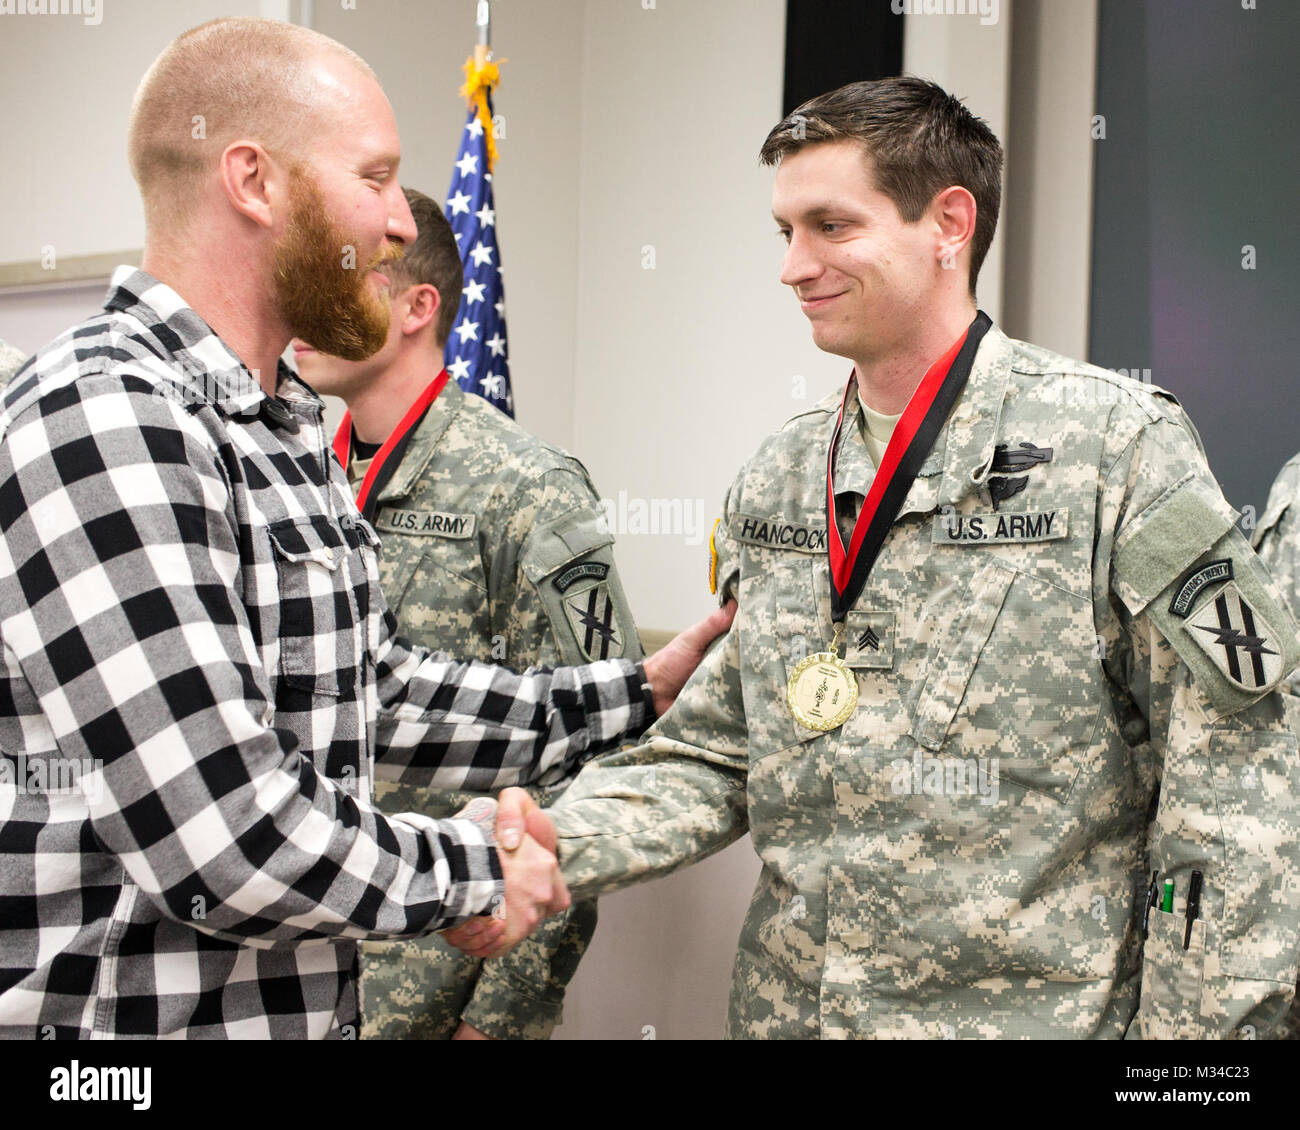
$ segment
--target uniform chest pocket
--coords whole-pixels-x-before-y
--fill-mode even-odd
[[[361,664],[364,633],[358,610],[358,589],[365,585],[365,568],[359,554],[354,553],[343,531],[324,514],[275,522],[268,528],[278,574],[280,622],[279,634],[281,679],[289,686],[308,693],[336,696],[353,688]]]
[[[465,648],[467,639],[480,640],[490,636],[488,590],[477,538],[461,539],[411,536],[393,532],[383,533],[380,572],[381,585],[392,610],[399,620],[402,633],[413,641],[459,655]]]
[[[990,758],[990,774],[1065,801],[1093,740],[1102,699],[1101,671],[1090,601],[991,556],[977,567],[929,665],[916,710],[913,737],[923,747],[950,757]]]
[[[745,699],[752,759],[826,736],[825,732],[803,726],[794,719],[787,702],[788,681],[793,671],[809,654],[827,650],[833,635],[829,617],[829,583],[826,573],[816,567],[816,559],[807,553],[771,549],[747,550],[752,559],[742,573],[739,595],[746,612],[741,647],[742,688]]]

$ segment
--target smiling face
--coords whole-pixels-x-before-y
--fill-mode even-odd
[[[401,149],[391,108],[377,82],[342,58],[323,55],[309,72],[321,110],[319,131],[314,138],[309,162],[289,173],[288,214],[276,239],[273,281],[275,303],[292,334],[324,352],[358,362],[382,349],[390,329],[390,280],[376,268],[401,255],[401,246],[415,239],[415,224],[397,177]]]
[[[894,202],[874,187],[869,158],[858,142],[844,140],[809,145],[784,157],[776,170],[772,213],[788,245],[779,278],[793,289],[812,328],[814,341],[820,349],[865,364],[901,352],[934,302],[941,268],[941,230],[928,210],[914,224],[903,221]]]

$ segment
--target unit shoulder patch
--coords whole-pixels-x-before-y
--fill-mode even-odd
[[[1233,561],[1229,558],[1224,558],[1192,570],[1178,583],[1169,607],[1170,613],[1184,619],[1189,615],[1198,595],[1210,584],[1233,579],[1234,575]]]
[[[1184,630],[1234,686],[1251,693],[1259,693],[1274,685],[1283,674],[1280,635],[1246,600],[1234,582],[1228,582],[1185,621]]]
[[[593,561],[584,561],[565,569],[554,578],[553,584],[561,592],[565,592],[579,581],[586,579],[595,579],[603,582],[608,576],[611,567],[603,562]]]
[[[590,661],[619,658],[626,654],[626,645],[616,612],[615,603],[608,581],[602,580],[594,584],[567,592],[563,599],[564,611],[583,655]]]

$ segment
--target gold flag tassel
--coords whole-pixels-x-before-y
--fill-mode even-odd
[[[489,58],[489,50],[483,46],[476,48],[475,54],[467,59],[463,66],[466,76],[466,82],[458,91],[468,104],[477,107],[477,116],[484,130],[489,172],[493,170],[498,153],[493,133],[493,125],[488,105],[488,96],[500,82],[499,64]],[[500,63],[506,63],[508,59],[502,59]]]

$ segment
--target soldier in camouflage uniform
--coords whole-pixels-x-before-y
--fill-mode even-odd
[[[389,438],[360,431],[367,397],[381,397],[398,417],[440,375],[442,351],[457,309],[462,267],[450,228],[436,202],[407,189],[419,235],[393,273],[393,325],[386,346],[370,361],[355,364],[320,355],[295,342],[301,376],[319,392],[344,396],[350,409],[334,445],[357,488],[370,487],[357,500],[382,538],[380,581],[404,637],[463,659],[479,659],[520,669],[618,657],[641,658],[642,650],[614,563],[612,536],[603,522],[595,490],[582,463],[525,431],[495,407],[448,380],[418,419],[394,430],[387,455],[359,441]],[[494,1038],[547,1038],[560,1020],[563,994],[596,928],[597,904],[589,899],[546,921],[532,938],[502,958],[481,963],[433,937],[362,946],[363,1036],[436,1039],[481,1034]],[[479,793],[438,791],[377,780],[375,801],[386,810],[450,817]],[[568,782],[542,779],[543,787],[528,790],[545,807]]]
[[[1284,597],[1290,601],[1293,611],[1300,609],[1300,455],[1295,455],[1283,466],[1270,492],[1265,511],[1254,534],[1254,545]],[[1300,669],[1291,673],[1290,684],[1292,694],[1300,695]]]
[[[1290,602],[1293,613],[1300,609],[1300,454],[1291,458],[1282,468],[1270,492],[1264,513],[1255,532],[1253,545],[1284,597]],[[1289,675],[1289,718],[1292,730],[1300,734],[1300,685],[1300,667]],[[1300,1038],[1300,987],[1296,1000],[1293,1004],[1285,1027],[1285,1037],[1291,1039]]]
[[[26,355],[19,350],[0,339],[0,388],[4,387],[26,361]]]
[[[1294,991],[1300,929],[1300,766],[1277,686],[1300,655],[1296,627],[1208,469],[1198,436],[1172,394],[1008,338],[974,310],[974,280],[997,218],[1001,150],[989,129],[933,84],[905,78],[853,85],[806,103],[769,136],[763,159],[778,164],[775,213],[790,245],[782,276],[799,294],[820,347],[852,356],[842,340],[870,321],[884,357],[913,374],[898,403],[877,403],[877,419],[901,408],[948,338],[932,336],[930,352],[891,347],[889,335],[921,312],[978,338],[966,379],[900,502],[861,591],[847,608],[842,659],[859,701],[844,723],[830,730],[800,724],[786,696],[801,659],[833,640],[826,469],[841,392],[800,414],[765,440],[731,485],[711,546],[715,591],[740,600],[734,626],[639,745],[588,763],[555,809],[562,872],[577,898],[665,875],[749,833],[763,865],[735,957],[727,1035],[752,1038],[1245,1037],[1277,1035]],[[863,359],[854,356],[834,476],[835,520],[845,544],[876,478],[892,473],[859,393]],[[1153,870],[1174,883],[1174,911],[1146,910]],[[1186,921],[1192,871],[1204,876],[1198,916]]]

